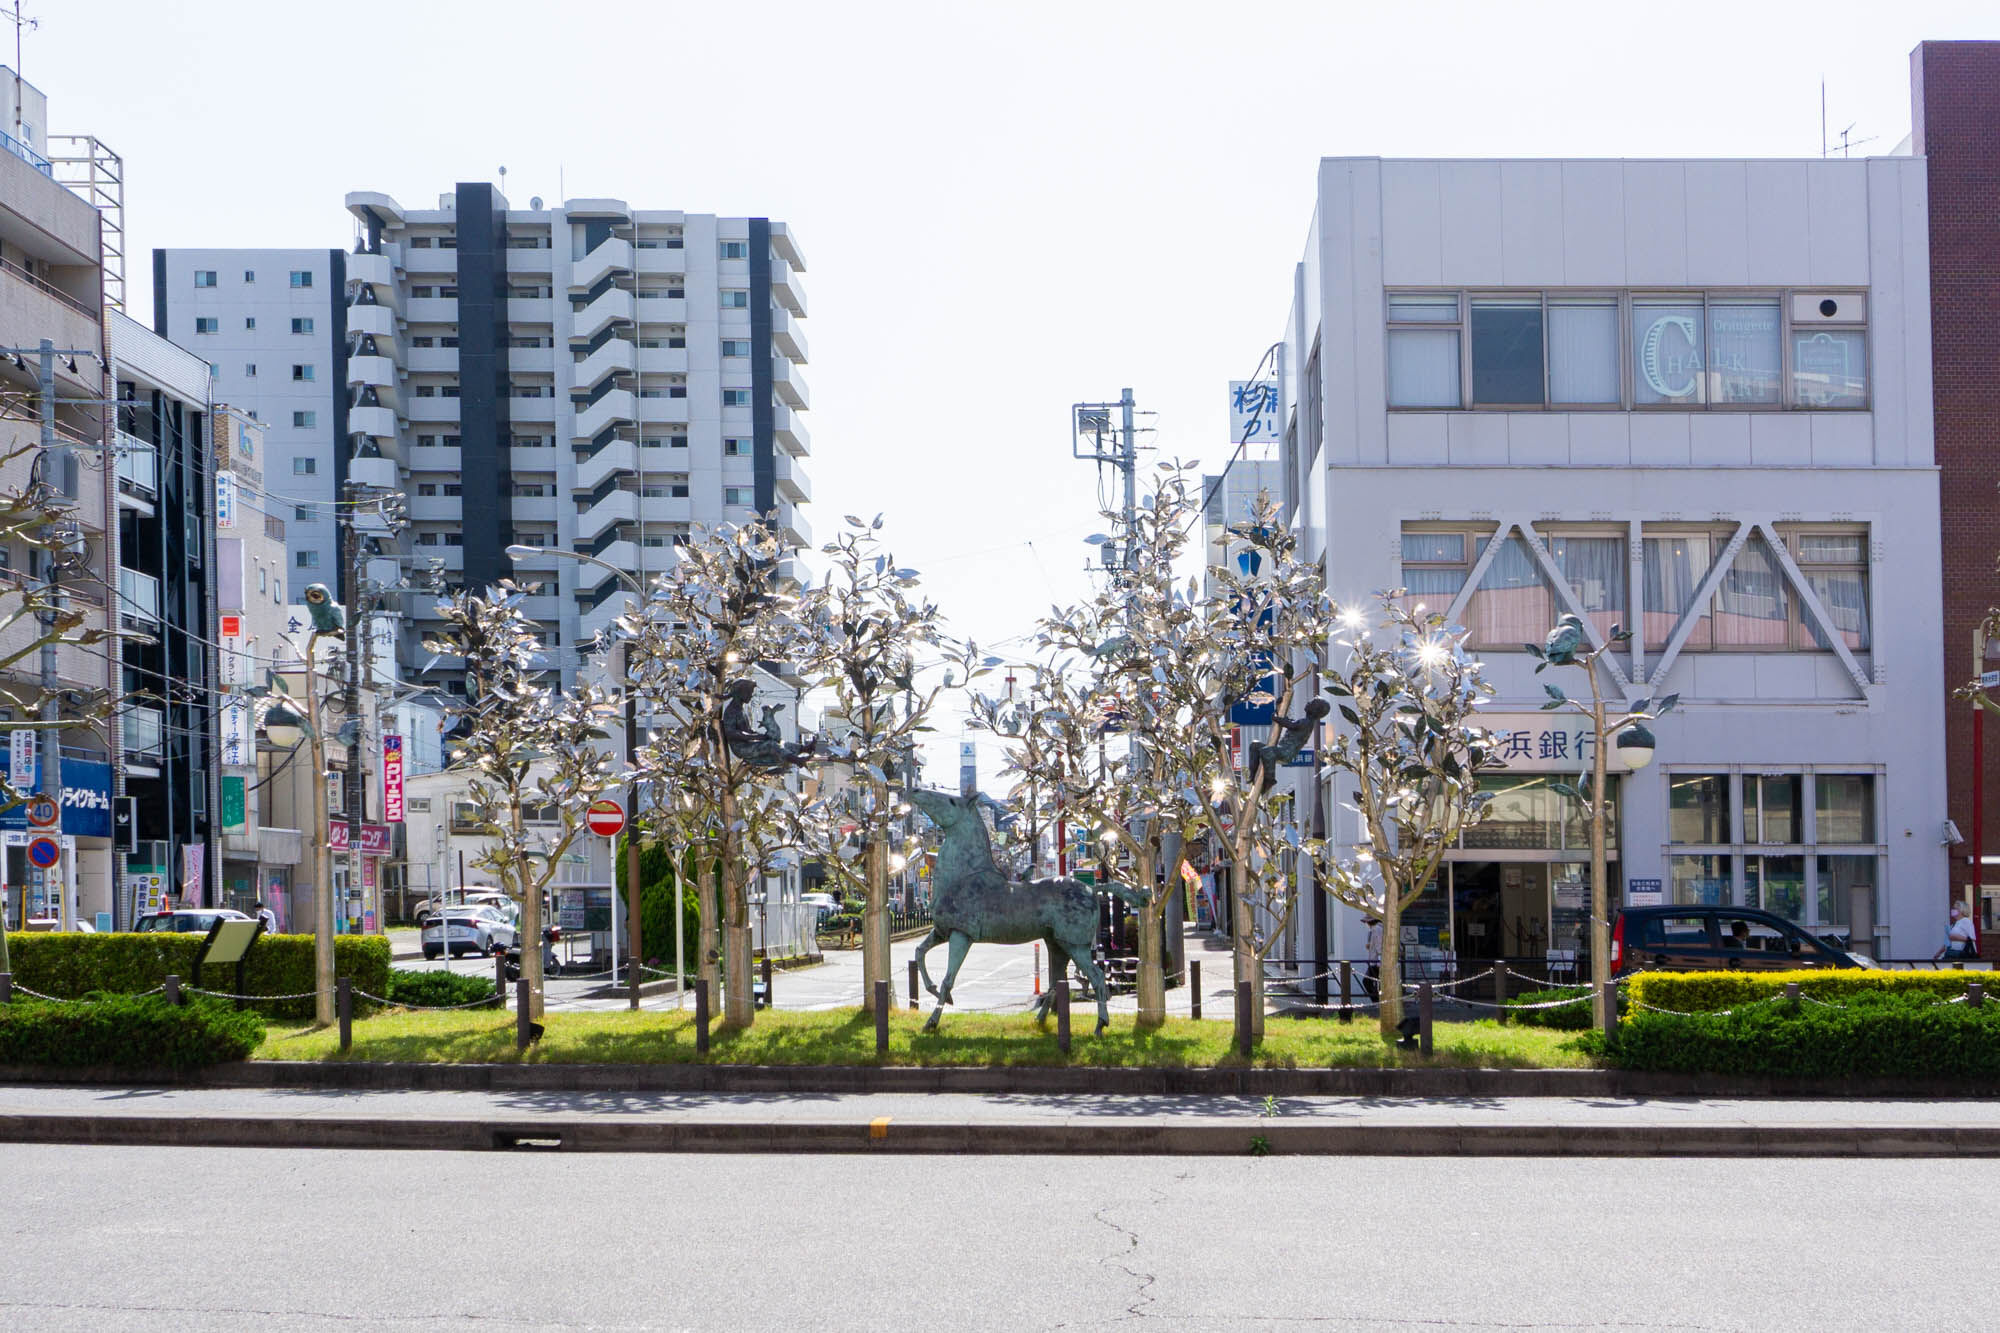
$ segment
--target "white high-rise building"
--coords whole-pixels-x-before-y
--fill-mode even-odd
[[[399,543],[417,566],[440,560],[446,583],[477,587],[510,575],[542,584],[525,609],[548,628],[551,663],[569,680],[595,635],[618,614],[630,596],[613,574],[558,555],[512,562],[511,544],[582,552],[642,577],[663,567],[693,527],[768,517],[788,545],[808,545],[805,427],[803,256],[782,222],[634,208],[616,199],[573,199],[556,208],[513,209],[489,184],[461,184],[430,210],[407,209],[381,193],[348,195],[360,236],[346,263],[348,480],[362,486],[406,491],[413,523]],[[430,658],[416,652],[433,602],[408,598],[413,666]],[[432,674],[448,686],[454,673],[444,663]]]

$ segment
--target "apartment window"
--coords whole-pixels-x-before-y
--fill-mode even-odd
[[[294,522],[303,524],[314,522],[312,507],[305,505],[294,505]]]
[[[316,412],[309,410],[304,411],[294,411],[292,415],[292,423],[295,428],[316,428]]]
[[[437,248],[444,249],[456,249],[456,239],[455,235],[446,235],[437,238]]]
[[[439,544],[439,534],[435,532],[425,532],[417,534],[416,543],[421,546],[434,546]]]
[[[721,345],[721,356],[726,357],[748,357],[750,353],[750,345],[748,340],[724,340]]]
[[[665,548],[668,544],[668,537],[648,535],[642,539],[642,546],[649,548]]]
[[[550,489],[539,483],[524,483],[514,485],[512,491],[513,496],[520,498],[542,498],[553,493]]]
[[[455,335],[443,335],[438,338],[438,347],[446,349],[456,349],[459,345],[459,338]]]
[[[442,494],[446,497],[456,497],[462,495],[462,483],[444,483],[442,486]]]
[[[748,506],[754,503],[751,487],[724,487],[724,504],[731,506]]]
[[[219,320],[215,317],[206,317],[198,316],[195,320],[195,334],[216,334],[219,330]]]
[[[447,532],[442,535],[443,544],[447,547],[461,547],[463,543],[463,534],[459,532]]]
[[[289,286],[296,289],[310,288],[313,286],[313,275],[311,271],[291,271],[289,275]]]
[[[243,276],[243,282],[247,285],[254,284],[256,280],[256,274],[254,270],[245,270]]]
[[[669,334],[665,340],[667,349],[683,349],[687,346],[684,334]]]
[[[419,447],[435,447],[437,444],[437,437],[433,435],[419,434],[416,442]]]
[[[430,348],[434,346],[434,338],[428,335],[411,336],[410,343],[411,348]]]
[[[255,317],[245,317],[244,324],[245,331],[253,331],[256,327],[256,321]]]
[[[722,241],[720,245],[720,258],[726,260],[748,259],[748,246],[746,242],[736,241]]]
[[[664,437],[654,436],[644,436],[641,441],[641,448],[658,448],[665,447],[666,443]]]
[[[417,483],[417,493],[419,497],[436,497],[439,493],[438,484],[429,482]]]
[[[449,399],[458,399],[461,395],[460,386],[454,384],[441,386],[438,392],[438,396]]]
[[[456,448],[460,447],[460,436],[455,434],[448,434],[441,437],[440,442],[441,446],[447,448]]]
[[[314,332],[314,317],[293,317],[290,322],[292,334],[310,334]]]
[[[416,285],[411,288],[411,295],[413,299],[428,299],[435,296],[435,288],[429,285]]]
[[[438,296],[442,299],[456,299],[458,295],[458,288],[454,285],[448,286],[440,286],[437,290]]]
[[[298,551],[295,556],[295,563],[297,567],[304,569],[319,568],[319,551]]]
[[[245,363],[244,368],[244,373],[245,377],[256,377],[257,373],[257,363]]]
[[[546,547],[549,543],[550,539],[547,534],[535,533],[522,533],[515,536],[521,544],[534,547]]]
[[[293,381],[310,382],[315,380],[315,367],[311,364],[302,364],[294,363],[292,367],[292,377]]]
[[[647,484],[639,487],[639,493],[642,498],[670,498],[670,486],[663,484]]]
[[[676,434],[669,437],[670,447],[677,448],[687,448],[690,440],[686,434]]]
[[[418,235],[407,238],[410,249],[425,249],[432,248],[433,240],[429,235]]]
[[[217,284],[217,272],[212,270],[195,270],[194,275],[194,284],[196,288],[214,288]]]
[[[672,250],[684,249],[684,237],[678,234],[671,234],[664,239],[664,248]]]
[[[684,480],[679,482],[671,483],[669,487],[670,498],[689,498],[690,491],[688,482]]]
[[[749,295],[746,290],[726,290],[721,293],[721,307],[727,309],[748,309]]]
[[[725,437],[723,441],[723,453],[727,456],[749,456],[752,452],[752,446],[749,440],[738,437]]]
[[[1473,405],[1538,406],[1544,402],[1543,315],[1540,295],[1523,298],[1509,297],[1473,298],[1470,311],[1470,341],[1472,353]]]
[[[747,407],[751,405],[751,393],[750,389],[732,388],[723,390],[722,397],[723,407]]]
[[[1387,346],[1389,406],[1404,408],[1458,408],[1461,404],[1460,363],[1461,350],[1460,303],[1457,295],[1403,295],[1389,297]]]

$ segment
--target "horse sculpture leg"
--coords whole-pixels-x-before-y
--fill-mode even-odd
[[[938,988],[932,983],[924,956],[933,945],[947,942],[949,936],[947,931],[934,924],[931,932],[918,946],[914,955],[923,984],[927,992],[934,996],[938,995]]]
[[[952,986],[973,941],[963,931],[953,931],[949,938],[949,957],[947,969],[942,986],[933,992],[939,1000],[925,1026],[925,1032],[933,1032],[937,1030],[944,1006],[952,1002]]]
[[[1097,1001],[1098,1019],[1097,1034],[1101,1035],[1109,1027],[1108,1002],[1108,982],[1092,958],[1091,951],[1087,948],[1074,956],[1078,970],[1094,989]]]
[[[1043,940],[1049,955],[1049,982],[1042,994],[1031,1006],[1031,1012],[1038,1023],[1045,1021],[1053,1005],[1056,984],[1067,978],[1069,967],[1069,957],[1053,932],[1044,932]]]

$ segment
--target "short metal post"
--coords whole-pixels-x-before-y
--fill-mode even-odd
[[[495,992],[491,1007],[504,1011],[506,1006],[506,996],[507,984],[506,971],[507,959],[505,953],[497,953],[494,957],[494,978]]]
[[[773,976],[773,966],[772,961],[768,955],[761,961],[761,977],[764,993],[764,1005],[766,1009],[774,1009],[774,993],[772,984]]]
[[[889,1020],[890,993],[888,979],[877,979],[873,984],[873,992],[875,1031],[875,1049],[878,1057],[886,1057],[889,1047]]]
[[[1353,1019],[1351,1004],[1353,992],[1352,987],[1352,963],[1348,960],[1340,960],[1339,967],[1341,1008],[1339,1014],[1340,1022],[1351,1023]]]
[[[352,1041],[352,979],[347,976],[339,976],[336,981],[336,1006],[339,1031],[339,1049],[344,1053],[351,1049]]]
[[[636,1012],[640,1007],[642,977],[641,966],[636,956],[626,960],[627,975],[628,1009]]]
[[[11,1003],[13,980],[11,972],[0,972],[0,1004]]]
[[[919,965],[914,958],[909,961],[907,966],[908,980],[908,997],[909,1007],[912,1011],[919,1009]]]
[[[709,979],[704,977],[695,980],[695,1003],[696,1053],[707,1053],[710,1047],[710,1002]]]
[[[1427,1059],[1433,1052],[1434,995],[1433,982],[1425,981],[1419,984],[1418,1000],[1419,1022],[1419,1052]]]
[[[1066,1055],[1071,1051],[1069,987],[1068,979],[1066,975],[1055,980],[1052,984],[1057,1022],[1057,1048]]]
[[[1507,981],[1508,971],[1505,960],[1495,960],[1493,971],[1495,986],[1495,1001],[1499,1023],[1505,1026],[1509,1021],[1509,1014],[1507,1006]]]
[[[1603,1035],[1608,1042],[1613,1037],[1617,1022],[1617,994],[1615,982],[1605,982],[1602,995],[1604,1016]]]
[[[532,1012],[532,995],[529,981],[525,977],[516,982],[516,1028],[517,1050],[525,1051],[531,1043]]]
[[[171,1006],[179,1006],[182,1002],[180,979],[177,974],[169,974],[164,978],[163,987],[166,1002]]]
[[[1977,1008],[1983,1006],[1984,991],[1983,984],[1978,982],[1968,983],[1966,994],[1967,1002],[1970,1007]],[[0,1002],[4,1002],[4,992],[0,992]]]
[[[1199,960],[1190,960],[1188,964],[1191,1016],[1195,1021],[1201,1018],[1202,989],[1201,984],[1201,965]]]
[[[1793,1014],[1797,1013],[1799,1009],[1800,985],[1796,982],[1785,983],[1784,996],[1787,1002],[1788,1011]]]
[[[1252,1020],[1253,987],[1249,980],[1240,980],[1235,983],[1234,1005],[1236,1034],[1239,1053],[1247,1060],[1252,1054],[1253,1041]]]

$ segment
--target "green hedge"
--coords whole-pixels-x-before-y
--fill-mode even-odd
[[[1798,982],[1801,994],[1829,1002],[1845,1002],[1852,997],[1885,994],[1950,999],[1964,994],[1969,982],[1984,983],[1991,998],[2000,1000],[1994,984],[2000,977],[1984,971],[1898,971],[1839,969],[1808,969],[1799,971],[1648,973],[1633,976],[1624,984],[1632,1001],[1662,1009],[1688,1012],[1724,1010],[1749,1001],[1783,994],[1787,983]]]
[[[1570,989],[1527,992],[1507,999],[1507,1006],[1510,1022],[1559,1030],[1585,1030],[1592,1026],[1593,1007],[1589,990]],[[1517,1007],[1550,1004],[1557,1001],[1575,1001],[1555,1008],[1523,1008]]]
[[[8,944],[15,982],[28,988],[68,1000],[96,992],[131,994],[151,990],[172,973],[191,986],[194,960],[204,937],[194,933],[8,933]],[[265,935],[252,950],[245,971],[245,993],[253,995],[298,994],[314,990],[314,938],[309,935]],[[336,974],[352,977],[355,989],[383,996],[389,983],[390,946],[382,936],[342,935],[335,939]],[[256,1003],[248,1006],[271,1017],[312,1018],[314,1000],[308,999]],[[203,988],[217,991],[234,991],[234,966],[204,968]]]
[[[1640,1011],[1628,1014],[1607,1045],[1595,1032],[1578,1040],[1604,1052],[1618,1066],[1640,1070],[1808,1078],[1895,1077],[2000,1078],[2000,1000],[1977,1007],[1942,1002],[1913,986],[1900,991],[1851,994],[1838,1009],[1802,1002],[1795,1008],[1781,1000],[1750,1005],[1727,1014],[1703,1012],[1684,1017]]]
[[[418,1007],[458,1006],[492,998],[496,993],[493,974],[490,970],[483,973],[459,973],[440,970],[416,970],[395,968],[390,971],[387,990],[380,992],[394,1004]]]
[[[0,1006],[0,1065],[40,1067],[105,1067],[189,1069],[244,1059],[263,1042],[265,1027],[262,1018],[215,1001],[197,1001],[175,1008],[157,996],[108,995],[77,1003],[20,1001]]]

